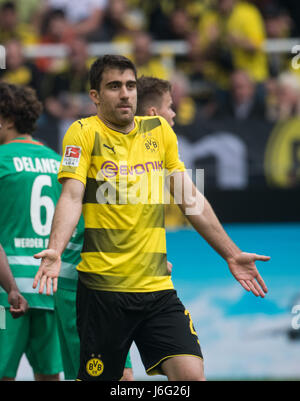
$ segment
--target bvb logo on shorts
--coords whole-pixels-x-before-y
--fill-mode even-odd
[[[95,358],[93,354],[92,357],[90,360],[89,359],[86,365],[86,370],[89,375],[95,377],[100,376],[103,372],[104,368],[104,364],[103,363],[99,358]],[[100,357],[100,355],[97,356]]]

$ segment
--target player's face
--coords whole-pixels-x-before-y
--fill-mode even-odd
[[[165,118],[172,128],[174,124],[174,119],[176,115],[176,114],[173,109],[173,103],[172,98],[170,92],[165,92],[162,97],[161,100],[161,105],[157,110],[157,114]]]
[[[109,122],[118,126],[124,127],[133,123],[134,117],[136,110],[137,98],[136,79],[133,71],[129,69],[122,71],[118,69],[108,69],[103,72],[97,104],[99,116]]]

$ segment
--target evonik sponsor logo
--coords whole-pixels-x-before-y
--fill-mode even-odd
[[[100,172],[104,177],[108,178],[112,178],[117,176],[118,174],[122,176],[127,176],[129,175],[133,176],[134,174],[139,175],[143,174],[148,173],[152,170],[157,171],[163,171],[163,161],[151,161],[144,163],[135,164],[134,166],[128,166],[126,162],[117,164],[111,160],[107,160],[101,165]]]
[[[98,183],[98,187],[96,191],[96,199],[98,204],[169,204],[174,203],[178,205],[184,205],[184,211],[185,215],[196,215],[202,213],[204,206],[204,169],[196,169],[194,176],[195,180],[183,179],[181,174],[174,174],[168,170],[163,169],[163,161],[156,161],[137,164],[133,166],[129,166],[124,162],[118,166],[115,162],[109,161],[105,161],[98,172],[96,179]],[[193,170],[186,170],[186,174],[193,178]],[[169,193],[172,186],[173,198]]]

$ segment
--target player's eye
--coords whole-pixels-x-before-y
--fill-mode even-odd
[[[108,88],[113,90],[118,89],[120,88],[120,84],[117,82],[111,82],[108,86]]]
[[[136,82],[129,82],[127,85],[128,88],[130,89],[134,89],[136,86]]]

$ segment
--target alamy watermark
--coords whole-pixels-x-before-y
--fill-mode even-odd
[[[294,305],[292,309],[291,313],[295,315],[292,319],[291,326],[292,324],[292,328],[296,330],[300,329],[300,305],[298,304],[299,305]]]
[[[0,45],[0,69],[6,69],[6,50],[4,46],[2,45]]]
[[[296,70],[300,69],[300,45],[294,45],[292,49],[291,53],[296,55],[292,58],[292,68]]]
[[[187,215],[197,215],[202,213],[204,206],[204,169],[186,170],[184,174],[170,174],[169,170],[163,169],[163,161],[155,161],[128,166],[126,162],[119,162],[119,165],[112,161],[105,161],[98,172],[96,177],[97,187],[95,197],[95,201],[99,204],[117,204],[121,205],[132,204],[163,204],[168,205],[173,203],[184,206],[184,213]]]
[[[0,306],[0,329],[1,329],[5,330],[6,328],[6,314],[5,307],[1,305]]]

